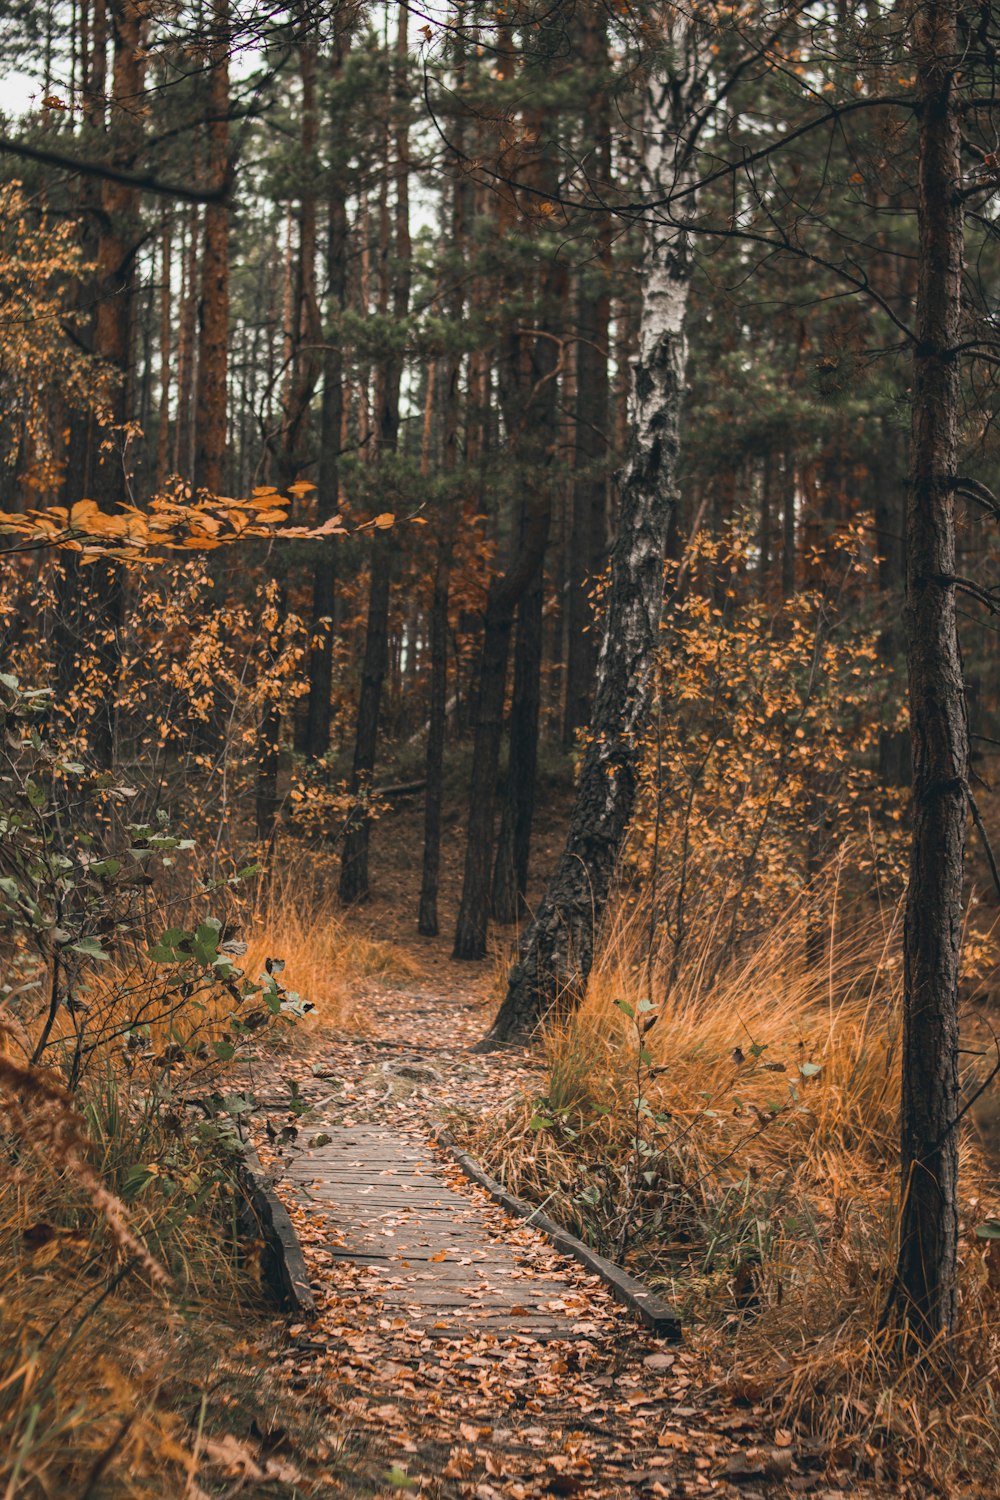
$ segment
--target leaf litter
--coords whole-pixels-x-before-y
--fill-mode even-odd
[[[471,1055],[486,1018],[473,993],[414,988],[407,993],[373,989],[368,996],[368,1034],[317,1035],[281,1065],[300,1128],[297,1140],[259,1140],[258,1150],[299,1234],[318,1308],[314,1321],[292,1323],[274,1374],[323,1410],[340,1456],[322,1471],[322,1495],[412,1493],[458,1500],[532,1500],[543,1496],[655,1497],[811,1495],[826,1500],[878,1492],[772,1422],[765,1400],[742,1394],[708,1352],[659,1341],[616,1303],[602,1281],[559,1254],[537,1230],[505,1213],[430,1141],[432,1127],[448,1117],[486,1114],[529,1086],[542,1066],[526,1051]]]

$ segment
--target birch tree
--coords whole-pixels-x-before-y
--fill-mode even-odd
[[[650,705],[662,599],[663,569],[669,526],[677,502],[681,412],[685,381],[685,317],[690,281],[690,236],[678,212],[660,216],[652,207],[644,216],[639,345],[631,394],[629,456],[620,486],[620,510],[599,659],[594,708],[567,840],[533,924],[525,933],[500,1011],[483,1046],[492,1046],[528,1035],[554,1004],[573,1003],[582,994],[592,965],[596,937],[636,798],[643,728]],[[692,179],[690,127],[705,78],[698,28],[689,15],[673,12],[666,19],[662,50],[650,69],[643,111],[643,197],[648,205],[670,203]]]

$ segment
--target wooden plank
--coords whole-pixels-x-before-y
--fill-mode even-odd
[[[310,1316],[315,1315],[316,1307],[301,1246],[287,1211],[268,1181],[256,1153],[249,1142],[243,1142],[243,1158],[238,1175],[248,1205],[267,1249],[264,1261],[265,1278],[286,1308],[301,1315]]]
[[[446,1130],[437,1130],[434,1137],[444,1150],[448,1152],[470,1179],[486,1189],[494,1199],[509,1212],[529,1222],[545,1235],[559,1250],[575,1259],[601,1278],[619,1301],[631,1308],[651,1330],[661,1337],[678,1342],[682,1337],[682,1325],[673,1307],[637,1279],[599,1254],[553,1221],[536,1207],[511,1194],[487,1174],[475,1159],[459,1148]]]

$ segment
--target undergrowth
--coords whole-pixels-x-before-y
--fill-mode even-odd
[[[504,1112],[465,1124],[465,1142],[496,1177],[669,1296],[723,1371],[731,1394],[771,1408],[779,1424],[825,1446],[832,1464],[894,1479],[924,1469],[945,1484],[981,1479],[1000,1458],[1000,1428],[993,1397],[1000,1347],[996,1321],[1000,1262],[988,1222],[997,1209],[985,1193],[986,1163],[971,1130],[962,1143],[964,1239],[962,1332],[947,1379],[898,1363],[878,1329],[891,1278],[898,1160],[900,967],[896,915],[842,914],[817,953],[814,893],[739,959],[720,969],[694,952],[669,981],[672,957],[649,956],[646,933],[623,909],[611,926],[582,1007],[550,1023],[541,1040],[549,1070],[543,1091],[522,1096]],[[993,1058],[969,1056],[968,1096]]]
[[[337,1444],[321,1427],[322,1404],[299,1399],[271,1362],[284,1332],[261,1285],[262,1249],[238,1184],[243,1120],[254,1111],[256,1069],[296,1025],[348,1022],[359,982],[400,965],[389,946],[348,937],[342,922],[297,866],[266,881],[258,864],[204,878],[193,841],[174,832],[161,812],[149,823],[127,821],[133,788],[68,757],[44,733],[48,696],[0,678],[3,773],[0,798],[0,1242],[0,1495],[17,1497],[182,1496],[187,1500],[232,1491],[235,1480],[264,1498],[309,1493]]]

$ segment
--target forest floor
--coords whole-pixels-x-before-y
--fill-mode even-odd
[[[493,1111],[537,1078],[541,1066],[526,1050],[478,1055],[469,1050],[485,1029],[493,999],[488,977],[460,972],[367,991],[360,1033],[317,1034],[283,1061],[282,1078],[309,1107],[293,1139],[284,1117],[270,1120],[279,1139],[261,1147],[299,1232],[318,1304],[318,1318],[293,1324],[279,1368],[325,1410],[341,1445],[322,1479],[330,1494],[389,1494],[415,1490],[434,1497],[637,1496],[764,1496],[808,1494],[827,1500],[868,1492],[849,1471],[829,1473],[826,1455],[793,1440],[706,1353],[657,1340],[613,1300],[603,1283],[553,1251],[542,1235],[506,1215],[429,1145],[436,1123]],[[417,1163],[419,1203],[408,1212],[398,1193],[380,1191],[380,1180],[401,1184],[400,1161],[407,1156]],[[343,1145],[356,1160],[350,1186],[329,1183],[329,1163]],[[432,1192],[434,1229],[418,1215]]]
[[[307,1455],[289,1438],[291,1456],[324,1496],[419,1494],[480,1500],[568,1495],[650,1497],[811,1495],[824,1499],[905,1492],[870,1486],[823,1449],[777,1427],[764,1392],[739,1378],[696,1338],[676,1346],[657,1339],[613,1299],[604,1284],[556,1252],[541,1234],[508,1216],[431,1144],[436,1126],[474,1122],[544,1084],[545,1065],[530,1049],[475,1055],[471,1047],[486,1031],[497,1003],[503,951],[482,965],[459,965],[450,960],[450,926],[457,903],[462,840],[446,834],[439,939],[418,938],[413,927],[419,883],[419,798],[388,813],[373,835],[371,899],[344,918],[346,931],[394,944],[401,972],[394,980],[360,980],[336,1024],[320,1015],[254,1083],[267,1120],[257,1145],[298,1230],[319,1310],[315,1320],[292,1322],[285,1341],[266,1353],[272,1372],[322,1435]],[[535,852],[536,876],[543,880],[565,828],[565,790],[556,781],[542,800]],[[295,954],[289,953],[287,979],[295,985]]]

